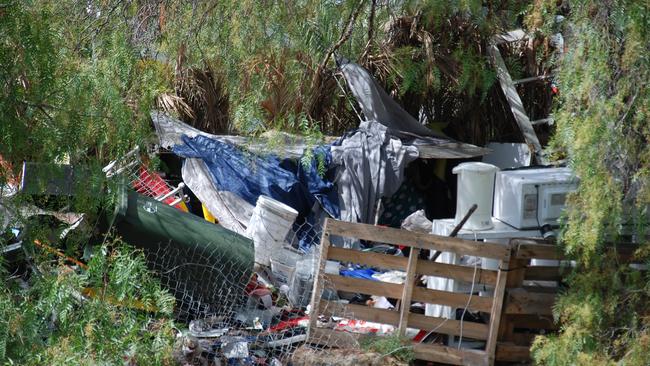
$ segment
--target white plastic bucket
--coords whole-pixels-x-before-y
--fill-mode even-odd
[[[287,205],[266,196],[260,196],[255,207],[247,228],[246,235],[253,240],[255,251],[255,262],[263,265],[270,266],[270,259],[273,253],[282,249],[284,241],[298,214],[296,210]]]
[[[493,227],[491,219],[492,210],[495,175],[499,168],[493,165],[479,162],[470,162],[466,163],[462,163],[452,169],[452,173],[458,174],[457,185],[457,199],[455,220],[455,224],[458,225],[473,204],[477,204],[477,209],[470,217],[464,225],[462,229],[475,230],[487,230]]]

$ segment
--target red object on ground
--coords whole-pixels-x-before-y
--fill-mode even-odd
[[[306,322],[310,321],[308,316],[303,316],[305,317],[296,318],[279,322],[277,325],[268,328],[267,332],[271,333],[272,332],[278,332],[289,328],[293,328],[299,326],[301,321],[302,322]]]

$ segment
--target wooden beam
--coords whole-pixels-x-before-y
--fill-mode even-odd
[[[544,244],[537,243],[524,240],[518,240],[514,239],[512,241],[515,246],[515,257],[522,259],[564,259],[564,255],[556,245]]]
[[[417,248],[431,250],[436,250],[444,252],[451,252],[463,255],[470,255],[498,259],[503,258],[508,250],[507,245],[485,242],[477,242],[460,239],[414,232],[392,228],[382,227],[366,224],[344,222],[327,218],[328,226],[328,230],[332,235],[336,235],[396,245],[404,245]]]
[[[427,260],[419,259],[417,265],[417,274],[422,275],[444,277],[462,281],[470,282],[475,279],[477,283],[487,285],[493,287],[496,283],[497,271],[482,269],[478,269],[475,277],[473,268],[450,264],[434,262]],[[404,257],[370,252],[363,252],[358,250],[330,247],[328,254],[328,259],[380,268],[384,269],[403,270],[407,267],[408,259]]]
[[[398,330],[398,334],[401,338],[405,335],[408,324],[412,295],[415,284],[416,268],[420,252],[419,248],[412,248],[409,255],[408,264],[406,272],[406,276],[401,299],[400,313]]]
[[[369,295],[384,296],[388,298],[401,299],[403,293],[402,286],[404,285],[363,279],[352,278],[329,274],[323,274],[324,286],[339,291],[344,291]],[[467,303],[469,294],[466,294],[415,287],[412,294],[412,301],[417,301],[430,304],[437,304],[455,307],[464,307]],[[492,301],[492,297],[482,297],[474,295],[471,299],[468,308],[475,311],[490,312]]]
[[[502,57],[496,43],[488,45],[487,50],[489,55],[496,70],[499,83],[517,123],[523,135],[526,142],[530,147],[538,163],[542,163],[544,159],[542,155],[542,147],[531,122],[526,112],[521,99],[515,87]]]
[[[539,315],[552,316],[552,308],[556,299],[556,295],[552,293],[531,292],[521,288],[508,291],[505,310],[505,314],[520,314]]]
[[[333,247],[329,249],[328,260],[338,260],[338,261],[364,265],[383,269],[400,270],[402,271],[406,269],[408,263],[408,259],[404,257],[371,252],[363,252],[359,250]]]
[[[561,281],[563,277],[562,274],[564,272],[568,272],[568,269],[564,267],[552,266],[528,266],[525,271],[525,279],[533,281]]]
[[[492,308],[490,312],[490,328],[485,350],[488,356],[488,361],[489,365],[493,365],[495,360],[496,346],[498,339],[499,332],[506,287],[510,258],[507,257],[499,262],[499,271],[497,277],[497,281],[494,293]]]
[[[470,282],[474,281],[478,284],[482,284],[494,287],[496,283],[497,273],[498,271],[478,268],[476,270],[476,276],[472,267],[471,267],[435,262],[427,260],[418,260],[418,274],[425,275],[443,277],[449,278],[462,281]]]
[[[518,315],[510,314],[504,314],[504,318],[506,318],[509,322],[513,324],[515,328],[538,329],[543,329],[554,330],[558,329],[558,325],[554,323],[553,316],[551,315],[528,315],[522,314]]]
[[[321,301],[320,310],[320,314],[327,316],[336,316],[346,318],[350,318],[391,325],[398,326],[400,315],[397,311],[393,310],[375,308],[363,305],[351,304],[343,304],[335,302],[325,301]],[[410,313],[408,317],[408,324],[410,328],[428,331],[433,331],[444,334],[459,335],[460,333],[461,322],[457,320],[423,315],[422,314]],[[470,322],[465,321],[463,325],[463,335],[473,339],[486,340],[489,328],[486,324]]]
[[[400,299],[402,295],[402,285],[385,282],[370,280],[346,277],[330,274],[323,274],[324,286],[339,291],[344,291],[363,294],[381,296],[396,299]]]
[[[496,360],[500,362],[526,362],[526,363],[530,361],[530,347],[526,346],[520,346],[510,343],[499,342],[497,346],[496,353]]]
[[[474,339],[483,340],[487,340],[489,329],[487,324],[479,323],[465,321],[461,323],[459,320],[435,317],[411,313],[409,316],[409,326],[412,328],[428,331],[434,331],[438,333],[456,335],[456,336],[460,335],[461,325],[463,330],[463,336]]]
[[[414,347],[415,358],[417,359],[434,362],[454,365],[481,366],[488,364],[487,356],[485,352],[476,350],[466,349],[459,349],[445,346],[425,344],[415,344]]]
[[[315,273],[314,285],[313,288],[311,302],[311,309],[318,309],[321,298],[323,287],[323,278],[324,270],[328,256],[328,252],[330,244],[327,219],[324,224],[322,237],[321,238],[321,249],[319,265]],[[311,331],[317,329],[317,320],[319,315],[317,311],[312,311],[310,315],[309,326],[307,330],[307,336],[309,339]]]
[[[428,289],[420,287],[416,287],[413,291],[412,300],[430,304],[436,304],[449,306],[459,308],[464,308],[467,304],[468,298],[471,295],[467,294]],[[491,307],[493,302],[491,297],[484,297],[473,295],[471,298],[468,309],[475,311],[490,312]]]

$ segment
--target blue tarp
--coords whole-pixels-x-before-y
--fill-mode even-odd
[[[183,144],[174,146],[173,151],[180,156],[187,158],[199,158],[203,160],[210,171],[216,185],[220,190],[233,192],[254,206],[258,197],[262,195],[268,196],[292,207],[300,213],[297,222],[314,220],[310,216],[314,205],[317,200],[329,215],[335,218],[340,218],[340,213],[336,188],[332,181],[334,174],[333,170],[322,176],[318,173],[318,163],[315,157],[307,168],[299,162],[289,159],[280,160],[276,155],[270,154],[262,156],[245,152],[233,145],[199,135],[193,138],[186,136],[182,137]],[[324,161],[326,167],[330,167],[331,159],[330,146],[320,146],[314,149],[314,156],[320,156]]]
[[[369,268],[364,268],[366,269],[352,269],[342,270],[340,271],[340,275],[344,277],[348,277],[362,279],[377,281],[378,281],[376,278],[372,277],[372,275],[379,272]]]

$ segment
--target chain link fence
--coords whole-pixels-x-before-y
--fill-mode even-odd
[[[306,253],[295,248],[301,243],[319,243],[323,227],[318,223],[303,222],[294,226],[287,236],[285,247],[272,255],[271,267],[242,268],[240,264],[230,262],[217,251],[208,252],[199,246],[181,249],[162,243],[154,249],[144,249],[150,267],[161,283],[176,298],[175,317],[181,327],[186,326],[185,336],[200,344],[207,364],[225,364],[235,359],[243,365],[254,364],[287,365],[297,349],[306,345],[310,306],[314,277],[319,264],[320,245],[315,245]],[[340,309],[330,309],[339,317],[344,316]],[[319,343],[332,345],[336,343],[322,339]],[[323,318],[320,320],[328,323],[332,320]],[[186,362],[200,362],[194,359]],[[353,343],[338,345],[342,347]]]

